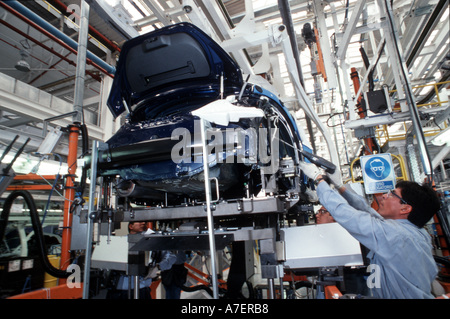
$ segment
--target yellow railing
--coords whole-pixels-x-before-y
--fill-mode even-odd
[[[450,84],[450,81],[443,81],[445,82],[441,82],[432,84],[427,84],[413,87],[412,89],[414,90],[415,89],[421,88],[429,86],[433,86],[436,95],[437,101],[435,102],[428,103],[422,104],[418,104],[417,107],[431,106],[435,105],[440,106],[442,106],[443,102],[444,103],[450,102],[448,100],[446,101],[440,101],[440,98],[438,86],[441,85]]]
[[[392,125],[401,125],[402,127],[397,128],[394,133],[389,132],[389,127],[387,124],[377,127],[376,132],[376,137],[378,141],[379,145],[383,145],[389,141],[404,140],[406,137],[406,133],[408,129],[406,122],[401,123],[397,123]],[[441,101],[439,95],[438,86],[441,85],[450,84],[450,81],[443,82],[416,86],[412,90],[430,86],[434,87],[434,89],[436,96],[436,101],[428,103],[422,104],[417,105],[418,108],[425,107],[440,107],[441,105],[450,101]],[[424,127],[423,130],[425,136],[433,136],[439,133],[443,129],[447,127],[447,123],[444,123],[444,127],[440,128],[434,127]],[[396,89],[388,92],[396,92]]]
[[[380,146],[384,145],[386,142],[391,141],[405,140],[408,127],[407,128],[406,122],[401,123],[397,123],[404,128],[399,128],[394,131],[396,132],[389,132],[389,128],[388,125],[382,125],[376,129],[376,137]],[[432,127],[424,127],[423,129],[424,135],[427,137],[436,135],[448,126],[444,123],[442,128]]]

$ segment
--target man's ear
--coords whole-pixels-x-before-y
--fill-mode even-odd
[[[408,215],[412,210],[412,206],[408,204],[402,204],[402,206],[400,210],[400,214],[403,215]]]

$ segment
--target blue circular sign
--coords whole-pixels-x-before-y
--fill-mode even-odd
[[[388,161],[382,157],[375,157],[370,159],[366,162],[364,169],[366,174],[369,178],[370,178],[374,180],[382,180],[388,177],[391,171],[391,167]]]

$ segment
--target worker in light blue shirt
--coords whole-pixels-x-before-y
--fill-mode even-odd
[[[432,188],[412,182],[404,181],[397,183],[396,188],[383,196],[380,201],[378,212],[371,208],[365,199],[343,186],[339,172],[332,175],[323,176],[315,164],[303,163],[299,166],[305,175],[314,180],[317,186],[317,193],[321,203],[330,212],[334,219],[362,244],[370,250],[368,256],[371,264],[369,268],[370,273],[367,283],[374,297],[388,299],[417,299],[434,298],[431,292],[432,283],[438,272],[432,253],[431,237],[423,227],[440,208],[440,202]],[[334,185],[335,189],[331,188],[327,181]]]
[[[186,281],[186,277],[188,272],[184,265],[185,261],[187,260],[185,251],[162,251],[162,255],[161,260],[158,264],[159,268],[161,271],[161,279],[165,289],[166,295],[166,299],[180,299],[182,289]]]

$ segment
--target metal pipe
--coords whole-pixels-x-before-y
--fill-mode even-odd
[[[278,0],[278,5],[282,19],[283,24],[286,26],[286,30],[288,35],[292,50],[300,83],[304,89],[304,83],[303,72],[301,66],[300,55],[298,50],[298,46],[296,38],[296,34],[294,29],[290,7],[288,0]],[[307,129],[310,136],[310,143],[315,154],[316,152],[316,146],[314,138],[314,135],[311,118],[308,116],[306,116]]]
[[[280,285],[280,299],[284,299],[284,287],[283,282],[284,284],[283,277],[281,276],[279,277]]]
[[[388,26],[389,30],[392,34],[396,51],[396,57],[400,68],[405,95],[408,103],[412,122],[421,156],[424,173],[428,176],[429,182],[431,182],[433,178],[433,172],[428,149],[426,145],[426,141],[421,124],[420,118],[410,84],[407,76],[408,72],[407,68],[397,44],[401,43],[398,38],[398,34],[394,24],[393,11],[389,1],[385,0],[378,0],[383,2],[388,20]]]
[[[289,76],[293,84],[295,92],[300,104],[306,115],[310,117],[316,125],[324,137],[326,141],[329,151],[332,163],[340,163],[339,156],[336,149],[331,137],[324,125],[319,118],[317,114],[314,110],[313,106],[303,87],[300,82],[298,72],[295,72],[296,68],[291,45],[288,37],[283,35],[284,37],[281,42],[286,59],[286,65],[288,70]]]
[[[19,135],[16,135],[12,142],[8,145],[2,154],[2,156],[0,158],[0,164],[4,158],[11,149],[13,145],[19,137]]]
[[[85,263],[84,269],[83,290],[83,299],[89,299],[90,272],[93,235],[93,217],[92,215],[95,210],[94,205],[95,201],[96,177],[97,173],[96,168],[98,148],[99,142],[94,140],[92,148],[92,156],[93,164],[91,167],[89,198],[88,219],[87,224],[86,244]]]
[[[448,8],[448,0],[440,0],[434,8],[433,12],[428,20],[426,25],[423,29],[408,57],[405,63],[407,67],[410,67],[413,62],[417,57],[418,53],[422,50],[425,45],[427,40],[431,34],[434,30],[436,25],[444,13],[447,6]]]
[[[69,126],[69,148],[67,160],[68,168],[68,175],[66,179],[64,198],[64,214],[63,219],[62,240],[61,249],[60,268],[63,270],[67,268],[70,263],[70,256],[71,234],[72,221],[71,206],[75,196],[74,180],[77,167],[77,155],[79,131],[78,126]],[[61,279],[59,284],[64,284],[66,279]]]
[[[21,154],[25,148],[25,147],[29,142],[31,139],[32,138],[27,138],[27,139],[23,145],[21,147],[16,153],[10,163],[4,168],[3,169],[1,173],[3,173],[3,175],[8,175],[9,171],[12,167],[14,163]]]
[[[88,38],[89,12],[90,6],[83,0],[81,3],[81,9],[80,26],[78,42],[78,46],[77,63],[75,83],[74,96],[74,105],[73,105],[75,113],[73,117],[73,123],[81,123],[83,116],[84,84],[84,80],[86,68],[87,46]]]
[[[274,280],[273,278],[269,278],[267,279],[268,285],[269,299],[275,299],[275,287]]]
[[[121,146],[103,151],[100,152],[99,157],[99,162],[98,167],[102,169],[106,169],[114,167],[126,166],[153,162],[163,160],[171,160],[171,151],[178,141],[176,140],[172,140],[170,138],[163,138],[159,140],[154,140]],[[85,164],[88,168],[92,161],[90,156],[85,156]]]
[[[46,31],[60,40],[71,48],[76,51],[78,50],[78,46],[77,42],[72,39],[59,30],[36,14],[24,6],[16,0],[9,0],[7,1],[2,1],[2,6],[8,9],[12,9],[16,11],[30,20]],[[104,61],[95,55],[91,52],[87,52],[87,57],[100,68],[106,73],[112,75],[115,73],[115,68]]]
[[[140,289],[139,276],[133,276],[134,284],[134,293],[133,298],[135,299],[139,299],[140,296],[139,295],[140,291],[138,290]]]
[[[207,212],[208,232],[211,260],[211,268],[213,291],[213,295],[214,299],[218,299],[218,281],[216,267],[217,263],[216,258],[216,252],[214,232],[214,222],[212,213],[211,208],[211,188],[209,176],[209,170],[208,155],[206,141],[206,133],[205,120],[201,118],[200,122],[201,130],[202,146],[203,156],[204,178],[205,187],[206,207]]]

